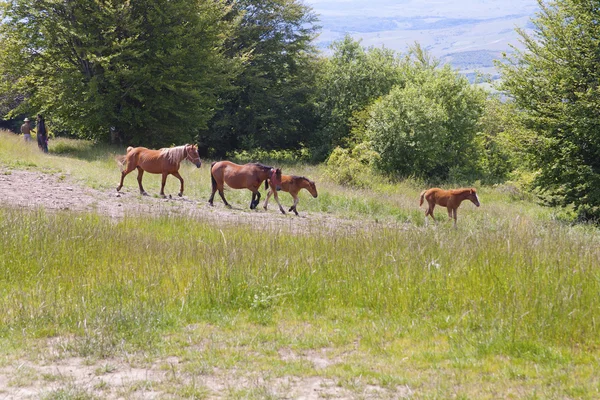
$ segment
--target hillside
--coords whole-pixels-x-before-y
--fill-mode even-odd
[[[418,42],[436,57],[450,63],[456,68],[467,74],[477,71],[493,75],[497,73],[492,61],[501,57],[501,52],[511,52],[511,45],[520,47],[519,36],[515,31],[516,27],[532,29],[530,20],[538,8],[536,0],[515,1],[465,0],[454,2],[423,1],[409,0],[404,1],[382,0],[365,1],[351,0],[307,0],[306,4],[310,5],[319,16],[322,32],[317,41],[317,45],[326,52],[331,42],[342,38],[347,32],[357,39],[361,39],[364,46],[384,46],[400,52],[405,51],[409,45]]]

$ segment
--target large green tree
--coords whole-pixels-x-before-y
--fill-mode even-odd
[[[11,0],[0,2],[0,77],[0,92],[9,100],[21,95],[24,100],[9,115],[39,111],[47,114],[54,130],[97,139],[107,139],[111,130],[119,133],[127,143],[154,146],[192,141],[212,115],[218,88],[231,77],[228,62],[220,49],[231,24],[224,16],[227,9],[222,2],[211,0]]]
[[[540,11],[533,20],[534,32],[531,36],[519,29],[524,47],[523,51],[518,49],[500,65],[503,83],[502,87],[514,100],[520,112],[514,116],[519,117],[526,128],[535,132],[535,140],[531,140],[528,147],[533,165],[538,170],[534,184],[560,205],[573,205],[581,218],[598,220],[600,215],[600,8],[597,2],[574,0],[559,0],[547,2],[539,0]]]
[[[331,47],[333,55],[324,61],[317,82],[318,93],[317,102],[317,114],[319,121],[318,135],[312,144],[319,158],[326,158],[336,146],[348,147],[352,128],[358,114],[364,111],[380,96],[387,95],[394,85],[404,84],[404,77],[400,70],[401,61],[392,50],[381,48],[363,48],[358,41],[353,40],[350,36],[346,36],[343,40],[334,42]]]
[[[267,149],[293,148],[306,141],[306,137],[312,132],[312,99],[316,53],[312,41],[318,29],[315,15],[310,8],[298,0],[230,0],[232,10],[227,17],[239,21],[236,30],[226,43],[226,52],[232,57],[243,56],[244,62],[241,73],[228,85],[222,87],[218,109],[208,128],[201,136],[201,142],[216,156],[224,156],[229,150],[262,148]]]

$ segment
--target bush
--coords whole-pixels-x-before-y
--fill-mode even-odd
[[[338,147],[333,150],[326,163],[326,172],[329,178],[340,185],[351,186],[359,188],[371,188],[375,182],[380,180],[374,172],[372,167],[378,159],[378,154],[370,149],[367,143],[362,143],[351,149],[346,149]]]
[[[297,150],[285,149],[287,150],[270,150],[270,151],[262,149],[246,150],[234,151],[227,154],[227,158],[243,163],[252,162],[270,163],[293,164],[308,162],[311,158],[310,150],[306,148],[301,148]]]
[[[395,87],[388,95],[383,97],[372,106],[371,117],[367,125],[368,136],[373,144],[373,149],[381,155],[376,165],[387,173],[394,173],[403,176],[416,176],[424,178],[448,179],[452,169],[473,165],[475,146],[474,140],[485,94],[482,90],[472,87],[465,78],[460,76],[449,67],[439,69],[417,70],[415,78],[404,87]]]

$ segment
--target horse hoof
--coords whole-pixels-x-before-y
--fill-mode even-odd
[[[179,195],[177,196],[182,197],[183,195],[183,193],[181,192],[177,194]]]
[[[143,191],[145,192],[141,192],[141,195],[144,196],[149,196],[147,192]]]
[[[226,204],[226,207],[230,209],[233,207],[229,204]]]

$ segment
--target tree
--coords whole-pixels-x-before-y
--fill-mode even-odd
[[[533,135],[523,127],[515,117],[518,112],[513,101],[502,99],[497,95],[492,95],[486,100],[483,114],[479,120],[480,130],[477,135],[477,143],[479,150],[479,171],[484,182],[490,184],[502,182],[516,174],[530,172],[530,156],[524,149],[529,146]]]
[[[600,80],[600,9],[596,3],[573,0],[558,0],[549,2],[539,1],[540,11],[533,20],[534,34],[529,36],[522,30],[518,30],[525,48],[505,57],[504,62],[499,64],[502,75],[502,88],[513,99],[520,112],[516,115],[525,127],[535,132],[535,138],[527,148],[537,172],[534,185],[552,198],[552,202],[564,206],[573,205],[582,220],[598,220],[600,216]]]
[[[317,115],[319,119],[319,130],[316,140],[312,144],[318,156],[325,159],[336,146],[346,147],[354,123],[358,113],[366,109],[380,96],[387,95],[393,86],[403,83],[403,77],[399,68],[401,62],[390,49],[374,48],[364,49],[358,41],[353,40],[349,35],[342,40],[332,44],[333,55],[325,61],[317,83],[318,92],[317,105]]]
[[[238,28],[226,43],[227,54],[232,57],[243,56],[245,60],[242,70],[230,86],[221,88],[218,109],[208,128],[201,136],[202,143],[211,149],[214,156],[224,156],[226,152],[235,149],[270,149],[293,148],[306,141],[306,137],[312,132],[312,98],[314,75],[315,50],[311,42],[317,32],[316,17],[310,8],[297,0],[231,0],[232,11],[229,18],[240,20]]]
[[[64,131],[83,137],[106,140],[111,130],[119,132],[127,143],[154,146],[193,141],[199,129],[205,126],[213,111],[218,87],[230,78],[228,64],[219,49],[231,26],[223,17],[226,9],[221,2],[210,0],[140,0],[134,1],[112,0],[82,0],[70,1],[48,0],[14,0],[1,2],[0,49],[0,93],[21,93],[25,100],[9,113],[40,111],[48,114],[55,131]]]
[[[402,86],[396,86],[372,106],[370,118],[367,123],[367,131],[373,148],[380,156],[378,163],[379,168],[386,172],[406,176],[413,175],[426,178],[447,179],[453,169],[464,169],[475,164],[476,158],[474,141],[485,98],[483,90],[470,85],[467,79],[454,71],[447,65],[442,68],[436,68],[437,62],[433,63],[427,58],[419,57],[419,51],[413,63],[408,58],[405,66],[406,84]]]

